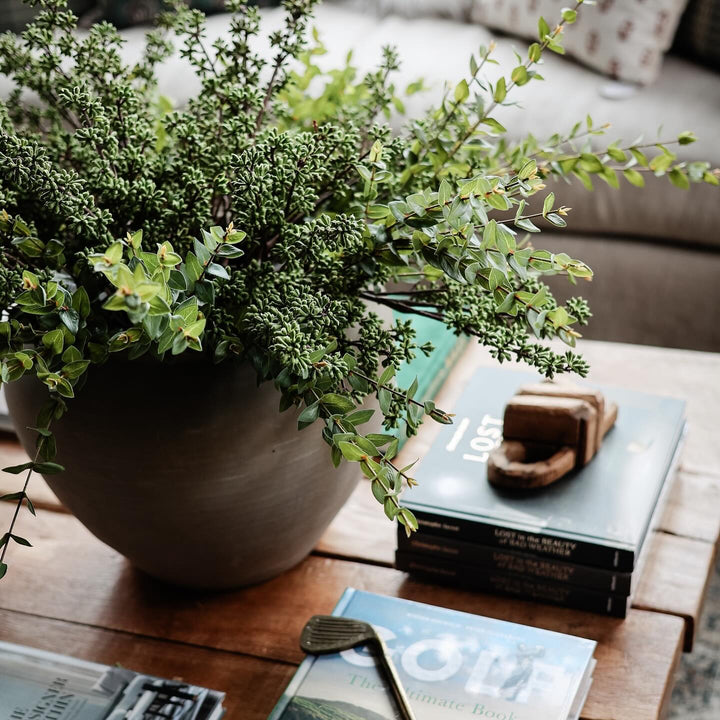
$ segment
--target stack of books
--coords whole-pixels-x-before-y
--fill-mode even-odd
[[[222,705],[224,693],[182,682],[165,680],[118,667],[107,666],[0,641],[0,720],[147,720],[151,718],[172,718],[176,720],[219,720],[224,712]]]
[[[333,614],[370,622],[386,642],[415,716],[419,720],[445,720],[471,717],[486,720],[574,720],[578,718],[591,684],[595,661],[593,657],[596,645],[594,641],[540,629],[351,589],[345,591]],[[271,714],[268,720],[395,720],[399,715],[382,673],[365,647],[360,647],[332,655],[310,656],[303,662]]]
[[[444,427],[414,473],[419,485],[406,492],[403,500],[418,518],[419,531],[408,538],[399,527],[396,567],[429,581],[442,582],[616,616],[624,617],[630,604],[666,490],[673,473],[684,433],[684,401],[614,388],[600,388],[608,399],[618,404],[618,418],[592,462],[550,486],[532,491],[512,491],[492,486],[487,480],[487,455],[501,441],[504,406],[521,386],[539,381],[534,375],[497,368],[480,369],[471,380],[454,408],[442,408],[455,413],[454,425]]]

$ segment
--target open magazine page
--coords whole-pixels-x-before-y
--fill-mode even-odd
[[[102,681],[108,670],[105,666],[62,659],[57,656],[31,651],[27,653],[0,644],[0,720],[23,720],[52,718],[52,720],[102,720],[120,696],[125,683],[107,683],[103,686]]]
[[[181,682],[165,680],[118,667],[111,667],[29,648],[0,642],[0,720],[124,720],[129,717],[141,718],[148,714],[180,720],[218,720],[223,714],[224,693]]]

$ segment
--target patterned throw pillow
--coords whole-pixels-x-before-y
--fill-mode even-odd
[[[565,28],[563,43],[568,53],[583,63],[615,78],[648,85],[657,78],[665,51],[669,49],[681,15],[688,0],[597,0],[596,6],[582,6],[576,23]],[[560,9],[573,3],[556,0],[473,0],[472,19],[485,25],[511,34],[535,38],[537,31],[537,20],[540,15],[550,24],[560,17]]]
[[[709,66],[720,70],[720,0],[690,0],[686,11],[683,15],[676,37],[674,48],[680,52],[691,56]]]

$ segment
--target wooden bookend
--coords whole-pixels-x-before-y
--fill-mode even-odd
[[[607,403],[601,392],[575,385],[567,381],[548,382],[521,387],[508,403],[504,413],[503,440],[500,446],[491,452],[488,461],[488,479],[492,484],[504,487],[528,489],[546,486],[556,481],[575,468],[585,466],[600,448],[604,437],[617,418],[617,406],[613,403]]]

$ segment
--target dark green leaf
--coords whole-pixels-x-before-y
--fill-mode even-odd
[[[336,393],[326,393],[321,397],[320,402],[331,414],[344,414],[352,411],[356,408],[354,401],[349,397]]]
[[[2,468],[2,471],[7,473],[14,474],[19,474],[25,471],[33,468],[34,463],[30,461],[19,465]]]
[[[42,462],[35,465],[34,470],[39,473],[44,475],[51,474],[56,474],[64,472],[65,468],[61,465],[57,463],[53,462]]]
[[[9,537],[13,540],[18,544],[27,547],[32,547],[31,543],[25,538],[12,533]]]

